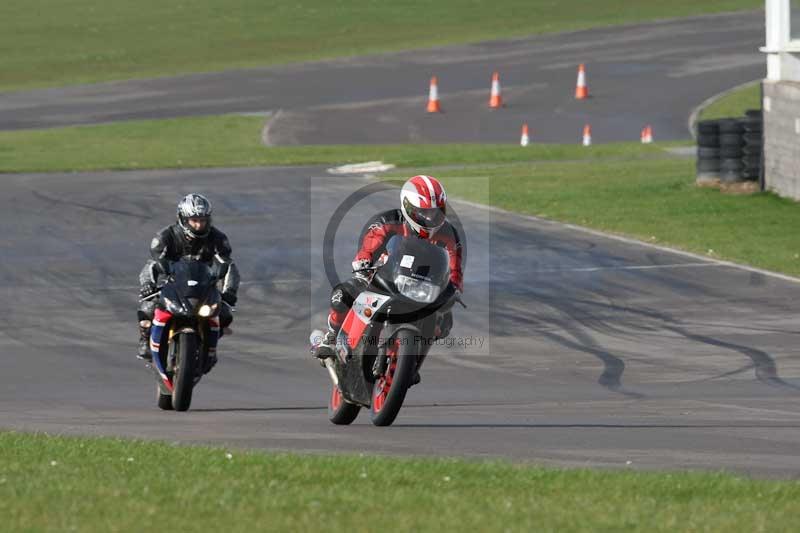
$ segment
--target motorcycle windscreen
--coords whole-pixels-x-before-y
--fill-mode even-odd
[[[205,297],[209,288],[214,282],[214,278],[208,265],[200,261],[182,259],[172,265],[172,272],[176,289],[179,295],[183,298],[201,299]]]
[[[428,282],[440,287],[444,287],[448,283],[450,274],[449,261],[449,255],[444,247],[434,244],[427,240],[414,237],[406,238],[395,235],[389,241],[386,246],[386,250],[389,256],[380,272],[383,277],[391,276],[392,281],[399,275],[408,276],[415,279]]]

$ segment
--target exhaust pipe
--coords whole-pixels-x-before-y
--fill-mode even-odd
[[[311,352],[314,353],[322,341],[324,334],[322,331],[317,329],[311,332],[309,340],[311,347]],[[334,385],[338,388],[339,382],[332,359],[331,357],[324,359],[324,364]]]

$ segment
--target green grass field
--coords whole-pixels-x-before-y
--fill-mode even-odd
[[[699,115],[700,120],[721,118],[738,117],[742,117],[747,109],[761,109],[761,104],[760,100],[761,94],[760,83],[756,83],[738,89],[716,100],[708,106],[703,109]]]
[[[227,115],[220,116],[123,122],[110,124],[22,131],[0,132],[0,172],[203,167],[221,167],[267,165],[328,164],[384,160],[400,166],[519,162],[539,160],[589,159],[614,157],[628,159],[663,156],[661,148],[626,143],[596,145],[587,151],[578,145],[534,145],[523,151],[517,144],[398,145],[263,147],[259,137],[265,119],[254,117]]]
[[[8,531],[316,531],[323,530],[350,531],[640,531],[644,532],[699,531],[742,532],[795,530],[800,516],[800,482],[753,480],[722,473],[650,473],[633,471],[569,470],[514,465],[504,462],[472,462],[448,459],[402,459],[371,457],[275,454],[108,439],[67,438],[0,432],[0,529]]]
[[[249,67],[368,53],[527,35],[707,13],[763,8],[762,0],[672,0],[668,2],[631,2],[627,0],[506,0],[500,3],[469,0],[404,0],[399,2],[307,0],[300,3],[250,0],[165,2],[156,0],[68,0],[57,2],[46,0],[5,0],[0,7],[0,90],[83,83]]]

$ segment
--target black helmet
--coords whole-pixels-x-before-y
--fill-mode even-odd
[[[177,218],[179,224],[187,238],[191,239],[198,238],[203,238],[209,235],[211,227],[211,220],[212,208],[211,204],[207,198],[197,193],[191,193],[186,196],[178,203],[177,210]],[[206,224],[204,230],[199,233],[192,229],[188,222],[188,218],[202,218],[206,219]]]

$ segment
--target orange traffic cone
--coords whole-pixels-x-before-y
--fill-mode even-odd
[[[582,142],[583,146],[590,146],[592,142],[591,133],[591,126],[588,124],[586,124],[583,129]]]
[[[652,127],[649,125],[647,125],[642,129],[640,139],[641,139],[641,143],[646,144],[652,143],[653,141]]]
[[[492,78],[491,90],[490,94],[489,105],[490,108],[499,108],[503,106],[502,101],[500,85],[498,72],[494,72]]]
[[[586,81],[585,65],[583,63],[579,65],[577,81],[575,93],[575,99],[585,99],[589,97],[588,87]]]
[[[522,126],[520,142],[520,145],[524,147],[529,145],[529,129],[527,123],[524,123]]]
[[[427,113],[436,113],[441,112],[440,102],[438,96],[438,81],[436,76],[433,76],[430,81],[429,92],[429,98],[427,106]]]

